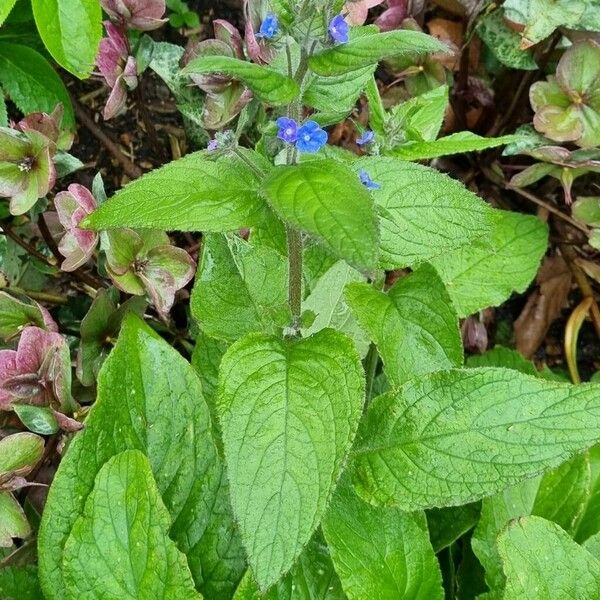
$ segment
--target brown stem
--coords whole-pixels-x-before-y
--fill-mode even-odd
[[[21,238],[12,230],[11,226],[2,221],[0,225],[4,234],[25,250],[32,256],[45,263],[46,265],[54,267],[57,265],[57,261],[48,257],[40,252],[29,243]]]
[[[76,115],[78,119],[106,148],[113,156],[121,166],[127,175],[132,179],[138,178],[142,175],[142,171],[122,153],[119,147],[106,133],[102,131],[89,115],[85,109],[73,98],[73,104]]]

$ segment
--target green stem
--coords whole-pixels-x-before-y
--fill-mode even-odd
[[[261,170],[246,157],[240,149],[236,147],[233,153],[243,162],[260,178],[264,177],[265,173]]]

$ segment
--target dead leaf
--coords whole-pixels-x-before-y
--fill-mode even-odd
[[[562,309],[566,305],[572,282],[572,275],[568,266],[561,256],[552,256],[545,259],[538,273],[536,281],[538,287],[529,297],[525,306],[518,318],[514,323],[516,347],[525,357],[531,358],[543,342],[550,327],[554,320],[559,317]]]

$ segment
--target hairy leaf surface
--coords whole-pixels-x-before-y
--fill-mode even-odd
[[[525,291],[537,273],[540,262],[547,249],[548,239],[548,227],[537,217],[512,212],[494,211],[493,215],[494,223],[492,232],[488,238],[478,240],[469,245],[464,245],[439,256],[432,258],[431,262],[438,272],[445,284],[459,315],[465,317],[485,307],[499,305],[513,293]]]
[[[381,220],[381,267],[389,269],[411,266],[439,255],[446,256],[448,251],[487,235],[491,231],[493,211],[483,201],[457,181],[428,167],[390,158],[372,157],[358,160],[354,168],[367,171],[373,180],[382,186],[372,193]]]
[[[425,54],[431,52],[448,52],[448,47],[435,38],[420,32],[404,30],[398,30],[389,32],[357,37],[349,42],[320,51],[310,57],[309,66],[313,72],[323,76],[332,76],[351,72],[376,63],[387,57],[403,55]]]
[[[443,284],[434,269],[428,265],[424,265],[407,277],[401,279],[386,293],[380,292],[370,285],[356,283],[347,285],[345,295],[354,315],[376,345],[383,361],[385,372],[392,386],[399,386],[416,375],[463,366],[463,347],[458,325],[458,318]]]
[[[380,396],[371,404],[356,447],[353,468],[355,485],[362,496],[376,503],[400,507],[406,510],[462,504],[491,494],[557,465],[594,444],[600,436],[600,387],[592,384],[574,386],[546,381],[504,369],[482,368],[434,373],[413,379],[397,391]]]
[[[310,161],[296,166],[278,167],[269,174],[263,184],[263,191],[269,202],[280,217],[294,226],[315,236],[332,252],[356,268],[369,271],[376,267],[379,247],[378,223],[370,194],[351,169],[332,159]]]
[[[557,525],[539,517],[524,517],[514,522],[500,535],[498,543],[507,579],[506,589],[503,598],[507,600],[546,600],[550,598],[570,598],[584,600],[600,597],[600,562],[584,548],[580,546],[563,530]]]
[[[250,332],[265,332],[274,333],[290,322],[291,318],[287,304],[288,267],[285,258],[267,246],[254,247],[238,237],[228,237],[216,234],[205,237],[201,263],[191,300],[191,312],[205,333],[219,339],[233,341]]]
[[[362,408],[365,384],[360,360],[352,342],[347,336],[330,329],[325,329],[312,336],[296,341],[255,334],[243,338],[230,347],[220,364],[218,406],[231,490],[232,504],[253,573],[260,588],[265,591],[290,569],[319,524],[355,434]]]
[[[86,501],[83,513],[75,523],[65,546],[63,563],[68,597],[74,600],[79,598],[98,599],[113,598],[137,600],[141,598],[180,598],[184,600],[200,600],[201,596],[194,590],[194,583],[185,557],[168,536],[171,518],[160,497],[147,456],[136,450],[127,450],[116,455],[107,461],[98,472],[93,489]]]
[[[297,83],[292,79],[266,67],[234,58],[223,56],[204,56],[192,60],[183,70],[183,74],[191,74],[222,73],[240,80],[253,91],[255,96],[262,101],[275,105],[281,105],[289,103],[297,97],[300,91]]]
[[[163,166],[133,181],[120,190],[84,221],[83,226],[95,229],[105,229],[125,227],[169,230],[221,232],[230,231],[257,224],[265,217],[265,202],[258,196],[259,179],[256,173],[241,159],[234,157],[215,159],[205,152],[193,153]],[[264,160],[251,150],[241,150],[247,157],[267,169]]]
[[[217,599],[229,599],[244,569],[244,557],[228,503],[226,481],[213,436],[208,408],[203,399],[200,383],[192,368],[177,352],[133,315],[128,315],[116,345],[100,372],[97,399],[86,421],[86,427],[71,443],[52,484],[44,512],[39,537],[40,580],[48,599],[64,598],[65,586],[62,564],[64,546],[92,491],[97,473],[112,456],[128,449],[140,450],[148,456],[159,491],[172,519],[170,535],[186,555],[197,586],[205,595]]]
[[[414,600],[440,600],[444,597],[441,584],[441,573],[429,539],[425,515],[421,512],[408,513],[394,508],[375,507],[360,499],[350,485],[342,483],[338,488],[324,520],[323,529],[344,590],[350,600],[363,600],[367,598],[402,598]]]

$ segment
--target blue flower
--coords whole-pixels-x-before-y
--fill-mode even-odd
[[[340,14],[332,19],[329,25],[329,33],[331,37],[335,42],[340,43],[345,43],[349,41],[349,32],[350,28],[343,15]]]
[[[369,175],[365,170],[361,170],[359,174],[360,179],[362,183],[367,189],[372,190],[376,190],[381,189],[381,185],[373,181]]]
[[[369,143],[373,140],[375,135],[373,131],[369,130],[366,130],[356,141],[356,143],[361,146]]]
[[[259,31],[255,36],[259,38],[271,39],[278,33],[279,29],[279,24],[277,16],[271,13],[266,16],[264,20],[261,24]]]
[[[328,135],[315,121],[310,120],[305,123],[298,129],[297,136],[296,146],[299,151],[307,153],[313,153],[317,152],[327,143]]]
[[[217,150],[218,148],[218,142],[216,139],[212,139],[208,144],[207,149],[209,152],[213,152]]]
[[[284,117],[280,117],[282,118],[277,119],[276,123],[279,128],[277,135],[277,137],[287,143],[295,143],[298,138],[298,124],[295,120]]]

